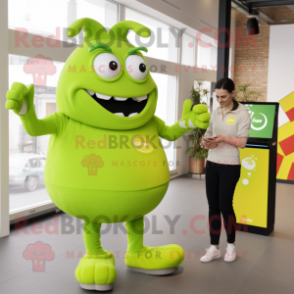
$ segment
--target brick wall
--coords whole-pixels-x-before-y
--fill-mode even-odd
[[[275,21],[276,22],[270,25],[285,24],[287,24],[294,23],[294,7],[292,4],[291,6],[291,10],[290,8],[285,6],[283,7],[279,7],[263,8],[260,10]]]
[[[262,96],[257,101],[267,101],[267,84],[268,70],[269,48],[269,32],[270,26],[262,20],[259,27],[260,29],[260,33],[249,40],[247,44],[242,39],[247,39],[247,24],[248,18],[238,11],[237,12],[236,21],[235,52],[235,67],[234,80],[236,88],[241,84],[245,83],[250,84],[249,90],[261,92]]]
[[[236,32],[235,41],[239,43],[239,48],[236,43],[235,54],[235,66],[234,80],[236,87],[241,84],[250,83],[250,90],[262,92],[262,96],[257,101],[267,101],[267,83],[268,69],[269,47],[269,36],[270,26],[262,20],[259,27],[260,29],[260,34],[255,35],[255,42],[249,41],[247,45],[240,41],[241,35],[243,38],[247,38],[246,31],[248,18],[238,11],[236,11]],[[261,11],[275,21],[272,25],[290,24],[294,22],[294,5],[287,7],[280,7],[262,8]]]

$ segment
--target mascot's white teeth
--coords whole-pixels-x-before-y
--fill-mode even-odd
[[[96,93],[90,90],[86,90],[89,95],[92,96],[96,95],[96,98],[105,100],[109,100],[113,97],[114,100],[119,101],[125,101],[130,98],[120,97],[106,95],[99,93],[96,92]],[[147,99],[148,97],[147,93],[146,95],[141,96],[137,97],[131,97],[134,101],[141,102]]]
[[[138,114],[137,112],[133,113],[132,113],[127,116],[130,117],[134,116]]]
[[[113,113],[116,115],[125,117],[124,113],[120,112],[116,112],[118,113]],[[136,115],[139,113],[136,112],[134,113],[132,113],[127,116],[127,117],[131,117]]]
[[[128,99],[129,98],[118,97],[114,97],[113,96],[114,100],[119,101],[124,101]]]
[[[105,100],[109,100],[113,97],[112,96],[104,95],[99,93],[95,93],[97,98]]]
[[[94,94],[94,92],[89,90],[86,90],[89,95],[93,96]]]
[[[102,107],[111,113],[118,116],[125,117],[132,117],[137,115],[141,113],[147,104],[148,100],[149,94],[141,96],[133,97],[124,97],[112,96],[99,93],[90,90],[84,89],[91,97],[93,99]]]
[[[147,95],[145,95],[143,96],[131,98],[134,100],[138,102],[139,102],[143,101],[147,99]]]

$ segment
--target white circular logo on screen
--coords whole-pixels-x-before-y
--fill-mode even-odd
[[[265,128],[268,122],[268,120],[266,116],[262,113],[258,113],[263,116],[262,117],[257,119],[253,117],[254,113],[254,112],[251,113],[252,123],[251,125],[252,129],[253,129],[257,131],[261,130]]]

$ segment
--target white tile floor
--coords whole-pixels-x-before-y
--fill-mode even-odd
[[[113,293],[150,293],[154,294],[163,293],[185,294],[191,293],[262,294],[280,293],[287,294],[294,294],[294,228],[293,224],[294,206],[294,185],[277,183],[276,210],[276,220],[274,232],[269,236],[264,236],[241,232],[237,232],[236,239],[236,246],[238,254],[237,261],[228,264],[221,259],[205,264],[199,262],[199,256],[203,255],[209,244],[209,233],[205,221],[197,221],[194,226],[199,230],[205,230],[205,234],[196,234],[191,230],[190,221],[196,215],[204,215],[207,219],[208,209],[205,191],[205,179],[182,177],[171,180],[167,194],[161,204],[147,216],[150,226],[144,236],[145,244],[151,246],[158,246],[170,243],[177,243],[185,249],[186,255],[183,263],[175,275],[161,277],[151,276],[129,272],[125,267],[123,257],[127,244],[127,236],[119,229],[115,234],[115,227],[111,227],[110,231],[102,235],[102,244],[104,248],[113,252],[116,258],[117,279],[114,284]],[[43,229],[55,220],[52,216],[36,221],[42,224],[43,228],[38,230],[41,234],[34,234],[32,223],[20,232],[12,231],[10,237],[0,238],[0,293],[6,294],[33,293],[83,293],[90,292],[80,288],[74,276],[74,271],[79,261],[79,257],[85,252],[82,234],[77,228],[74,221],[74,233],[66,234],[61,231],[66,215],[62,213],[56,216],[58,234],[49,234]],[[37,241],[41,241],[50,245],[55,255],[54,260],[45,262],[45,272],[36,272],[32,270],[32,261],[24,259],[23,253],[27,246]],[[223,230],[220,243],[221,250],[225,251],[226,241],[226,234]],[[167,220],[179,217],[173,231]],[[49,229],[53,231],[53,225]]]

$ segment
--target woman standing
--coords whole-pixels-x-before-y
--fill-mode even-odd
[[[233,197],[236,185],[240,177],[241,167],[238,147],[243,149],[246,145],[250,130],[251,120],[248,110],[244,105],[239,103],[234,99],[235,89],[234,82],[228,78],[223,78],[217,82],[215,88],[217,101],[220,104],[213,113],[211,117],[210,125],[201,141],[201,145],[209,150],[205,171],[206,179],[206,190],[209,208],[209,225],[211,246],[206,249],[206,254],[200,258],[200,262],[207,262],[221,257],[221,252],[219,248],[219,242],[221,226],[221,212],[223,216],[225,229],[227,234],[227,245],[224,260],[228,262],[234,261],[236,257],[235,235],[236,217],[233,208]]]

